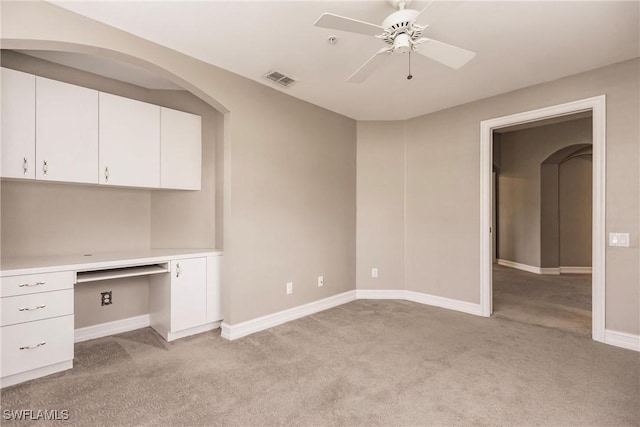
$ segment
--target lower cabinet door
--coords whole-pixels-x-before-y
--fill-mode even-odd
[[[185,259],[172,261],[171,276],[171,331],[175,332],[194,327],[200,326],[206,324],[207,288],[207,268],[206,257],[201,258]]]
[[[2,327],[0,332],[1,346],[0,378],[39,368],[73,359],[74,345],[74,315],[68,315],[55,318]]]

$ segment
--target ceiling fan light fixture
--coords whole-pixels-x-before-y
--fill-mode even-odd
[[[411,48],[411,39],[409,35],[405,33],[401,33],[396,36],[394,42],[394,50],[399,53],[405,53],[410,52]]]

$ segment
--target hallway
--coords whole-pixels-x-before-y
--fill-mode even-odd
[[[591,274],[540,275],[494,264],[493,271],[493,317],[506,319],[522,323],[531,324],[570,331],[578,334],[591,336]]]

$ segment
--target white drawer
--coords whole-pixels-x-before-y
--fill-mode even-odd
[[[0,328],[1,353],[2,358],[0,362],[0,377],[3,377],[66,361],[73,359],[74,341],[74,315],[66,316],[9,326]]]
[[[0,297],[21,295],[73,288],[75,279],[74,272],[68,271],[62,272],[4,277],[0,278],[1,283],[0,290]]]
[[[48,292],[1,298],[0,301],[1,308],[0,315],[0,326],[5,326],[66,315],[73,314],[74,306],[74,292],[72,288],[65,290]]]

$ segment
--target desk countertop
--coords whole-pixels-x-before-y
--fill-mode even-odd
[[[222,255],[222,251],[215,249],[155,249],[115,252],[107,252],[87,254],[55,256],[25,257],[6,257],[0,259],[0,276],[10,276],[61,271],[83,271],[123,267],[151,263],[166,262],[170,260],[190,258],[201,256],[217,256]]]

